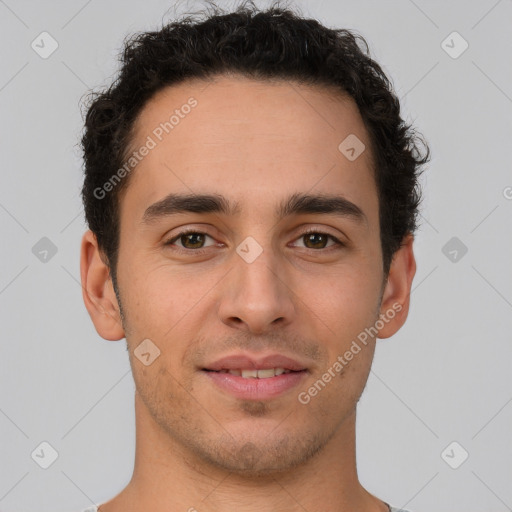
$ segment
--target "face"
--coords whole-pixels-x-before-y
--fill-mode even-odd
[[[407,289],[414,273],[409,250],[407,273],[392,265],[390,282],[383,274],[377,190],[372,170],[370,141],[355,103],[350,99],[321,88],[281,82],[273,83],[223,76],[211,83],[190,82],[162,90],[146,105],[137,120],[132,150],[152,146],[136,167],[121,198],[117,280],[123,315],[122,333],[95,321],[98,332],[110,340],[126,336],[137,393],[144,407],[138,412],[152,419],[173,442],[202,461],[241,474],[265,474],[289,469],[310,459],[336,437],[353,413],[369,375],[376,339],[367,332],[398,301],[402,310],[380,328],[380,337],[387,337],[403,323]],[[367,147],[354,161],[337,148],[352,133]],[[173,127],[161,127],[177,109]],[[276,376],[272,368],[287,370]]]

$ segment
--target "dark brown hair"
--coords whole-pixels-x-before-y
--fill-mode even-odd
[[[420,198],[418,179],[421,166],[429,160],[430,150],[421,136],[401,118],[399,101],[382,69],[370,56],[368,46],[363,37],[351,30],[327,28],[314,19],[308,19],[275,4],[262,12],[249,0],[239,5],[235,11],[226,13],[212,2],[207,2],[207,9],[162,26],[160,30],[135,34],[127,40],[121,58],[122,67],[115,81],[102,92],[91,94],[86,114],[82,145],[85,167],[85,177],[82,193],[86,219],[108,261],[114,282],[119,242],[119,209],[120,193],[129,181],[127,176],[107,193],[97,193],[124,164],[136,118],[150,98],[163,88],[191,79],[207,79],[226,72],[233,73],[260,80],[291,80],[301,84],[329,86],[351,96],[356,103],[370,137],[379,199],[381,239],[384,271],[387,276],[392,258],[407,234],[415,232]],[[426,150],[422,156],[420,145]]]

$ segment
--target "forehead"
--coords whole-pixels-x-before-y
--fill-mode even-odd
[[[268,142],[298,138],[301,142],[307,140],[322,150],[337,149],[341,137],[350,133],[356,134],[362,139],[367,139],[367,133],[354,100],[347,94],[326,86],[311,86],[283,80],[259,81],[235,75],[221,75],[207,81],[193,80],[166,87],[155,94],[145,105],[134,124],[135,139],[141,139],[151,133],[158,139],[171,135],[176,142],[192,142],[188,136],[193,128],[195,144],[220,142],[225,143],[229,141],[244,149],[254,142],[250,137],[264,137]],[[295,151],[300,152],[298,145]]]
[[[172,192],[201,193],[230,191],[234,199],[246,204],[251,198],[258,199],[289,195],[290,191],[315,191],[350,193],[355,202],[362,193],[375,193],[369,137],[355,102],[348,96],[327,87],[301,85],[286,81],[258,81],[238,76],[221,75],[210,81],[194,80],[164,88],[148,101],[134,124],[134,136],[131,149],[136,151],[145,145],[152,147],[137,164],[132,174],[129,189],[137,188],[137,196],[147,203],[157,200]],[[361,145],[355,149],[366,148],[357,159],[351,161],[343,151],[343,142],[347,139]]]

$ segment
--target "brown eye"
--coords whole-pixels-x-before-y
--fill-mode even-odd
[[[321,233],[308,233],[302,236],[305,242],[305,244],[308,248],[319,249],[325,248],[328,241],[329,236]],[[307,244],[312,244],[310,245]]]
[[[305,248],[315,250],[327,249],[333,246],[343,247],[343,245],[337,238],[330,234],[319,231],[311,230],[303,233],[297,240],[302,240]],[[328,247],[329,239],[333,242]]]
[[[206,238],[212,238],[205,233],[193,231],[186,231],[179,233],[164,244],[167,246],[174,246],[178,242],[179,242],[176,246],[176,250],[200,250],[209,246],[205,245]]]
[[[179,239],[184,247],[192,249],[200,248],[204,242],[204,234],[198,233],[189,233],[184,235],[181,235]]]

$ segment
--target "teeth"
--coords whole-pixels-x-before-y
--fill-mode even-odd
[[[221,370],[222,373],[230,373],[231,375],[240,376],[243,378],[268,378],[280,375],[286,373],[290,373],[290,370],[286,370],[282,368],[270,368],[268,369],[258,369],[260,370],[252,369],[241,369],[225,370]]]
[[[241,376],[244,378],[257,378],[258,376],[258,370],[254,370],[250,369],[252,370],[241,370]]]
[[[258,378],[265,378],[274,377],[275,375],[275,371],[272,367],[271,369],[261,369],[257,371],[257,374]]]

